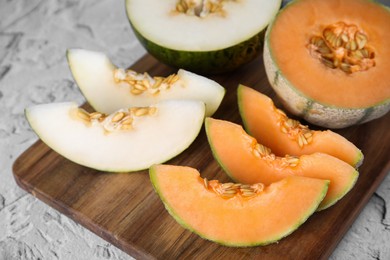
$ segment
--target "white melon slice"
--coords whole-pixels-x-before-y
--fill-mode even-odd
[[[205,77],[183,70],[178,70],[177,77],[171,76],[170,80],[175,82],[169,84],[165,83],[168,79],[157,87],[157,81],[165,79],[161,77],[152,77],[145,73],[139,73],[132,71],[127,71],[117,68],[104,53],[91,51],[82,49],[71,49],[67,51],[67,57],[70,69],[77,84],[87,100],[93,108],[100,112],[111,113],[123,107],[134,106],[145,106],[157,103],[163,100],[174,99],[187,99],[203,101],[206,105],[206,116],[212,115],[218,108],[225,94],[225,89],[218,83]]]
[[[145,169],[154,164],[164,162],[176,156],[190,146],[197,136],[203,124],[205,105],[199,101],[169,100],[148,107],[123,109],[119,110],[114,113],[107,115],[95,112],[90,114],[79,108],[74,102],[37,105],[26,109],[26,116],[32,128],[41,139],[45,143],[55,151],[68,159],[81,165],[100,170],[116,172],[125,172]]]

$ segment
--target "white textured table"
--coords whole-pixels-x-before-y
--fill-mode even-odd
[[[132,259],[128,255],[22,190],[15,183],[12,173],[12,164],[17,157],[38,139],[29,127],[24,116],[24,108],[33,104],[74,100],[81,104],[85,101],[73,80],[67,65],[65,55],[66,49],[76,47],[102,51],[108,54],[118,66],[126,67],[132,64],[145,53],[132,32],[125,14],[124,1],[104,0],[65,0],[61,1],[27,0],[12,1],[0,0],[0,163],[1,167],[0,182],[0,260],[7,259]],[[332,255],[331,259],[390,259],[390,214],[387,210],[390,200],[390,177],[388,175]]]

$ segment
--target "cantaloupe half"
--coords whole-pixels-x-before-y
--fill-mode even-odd
[[[302,176],[321,179],[330,181],[328,192],[326,196],[319,206],[319,210],[327,208],[333,205],[352,189],[358,177],[358,173],[353,167],[341,160],[329,155],[321,153],[316,153],[308,155],[303,155],[299,157],[289,156],[279,157],[274,155],[271,150],[267,147],[258,143],[255,138],[248,135],[241,126],[227,121],[210,118],[206,118],[205,125],[208,139],[214,156],[224,170],[234,181],[247,184],[251,184],[259,182],[263,183],[267,185],[281,180],[289,176]]]
[[[32,128],[41,139],[51,148],[66,158],[81,165],[100,170],[114,172],[127,172],[145,169],[156,163],[162,163],[172,158],[188,148],[197,136],[203,124],[205,107],[204,103],[197,101],[169,100],[147,107],[134,107],[121,109],[111,114],[105,114],[98,112],[89,113],[79,107],[73,102],[42,104],[27,108],[25,114]]]
[[[89,104],[97,111],[107,113],[112,113],[117,110],[125,107],[134,106],[146,106],[154,104],[164,100],[180,99],[201,101],[206,104],[206,116],[212,115],[218,108],[225,94],[225,90],[221,85],[214,81],[205,77],[180,69],[176,74],[172,74],[166,77],[155,76],[153,77],[146,72],[141,73],[131,70],[125,70],[114,65],[111,61],[104,53],[82,49],[69,49],[67,52],[67,58],[70,69],[76,82]]]
[[[224,245],[238,247],[264,245],[275,242],[293,232],[312,215],[327,192],[328,181],[309,178],[292,176],[267,186],[262,184],[244,185],[229,183],[220,183],[216,180],[209,181],[201,178],[197,170],[189,167],[165,165],[156,165],[150,168],[150,178],[153,185],[169,213],[174,217],[176,221],[184,227],[204,238]]]
[[[292,113],[314,124],[329,128],[341,128],[370,121],[387,113],[390,108],[390,49],[389,45],[390,33],[390,9],[374,1],[368,0],[295,0],[281,10],[267,29],[264,51],[264,62],[268,78],[275,91],[284,103],[285,107]]]
[[[258,142],[270,148],[276,155],[283,156],[287,154],[297,156],[319,152],[328,154],[338,158],[346,162],[355,167],[360,166],[363,161],[363,153],[351,142],[342,136],[330,130],[310,130],[309,127],[301,124],[296,120],[291,119],[281,110],[276,108],[272,100],[267,96],[251,88],[241,85],[237,89],[239,110],[246,130],[250,135],[257,139]]]

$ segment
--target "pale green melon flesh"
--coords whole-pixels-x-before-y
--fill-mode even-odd
[[[163,90],[157,94],[153,94],[147,91],[137,95],[132,94],[128,84],[124,82],[116,83],[114,79],[114,70],[117,68],[104,53],[80,49],[71,49],[67,51],[68,63],[74,78],[79,87],[87,100],[95,110],[106,113],[111,113],[121,108],[131,106],[146,106],[157,103],[163,100],[180,99],[203,101],[206,105],[206,115],[212,115],[218,108],[225,94],[225,90],[221,85],[214,81],[209,79],[181,69],[178,72],[179,80],[172,85],[169,89]]]
[[[194,140],[198,134],[203,123],[204,113],[204,104],[198,101],[166,101],[152,106],[157,108],[157,112],[152,115],[134,117],[133,129],[128,130],[107,132],[101,125],[97,124],[88,125],[76,116],[78,106],[74,103],[58,103],[37,105],[26,109],[26,116],[32,128],[47,145],[66,158],[81,165],[100,170],[116,172],[123,171],[134,171],[148,168],[153,164],[165,162],[185,150]]]
[[[224,15],[212,14],[204,17],[192,16],[174,12],[177,0],[160,1],[152,0],[126,0],[127,17],[136,35],[147,51],[161,61],[169,65],[205,74],[225,72],[236,68],[254,59],[261,51],[265,29],[268,24],[280,8],[281,1],[254,0],[232,1],[226,1],[223,7]]]

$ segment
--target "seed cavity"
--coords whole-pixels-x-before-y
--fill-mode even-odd
[[[299,157],[287,155],[285,157],[281,158],[282,166],[284,167],[288,166],[286,167],[296,167],[299,163]]]
[[[118,68],[113,71],[114,82],[118,84],[121,83],[126,83],[129,87],[129,92],[133,95],[140,95],[146,93],[148,93],[154,96],[159,94],[163,90],[167,90],[171,88],[174,84],[180,80],[179,76],[176,74],[172,74],[165,78],[163,77],[152,77],[147,73],[138,73],[132,70],[125,70],[121,68]]]
[[[255,143],[255,144],[252,151],[254,155],[260,158],[268,160],[275,160],[276,157],[275,154],[272,153],[271,149],[265,146],[258,143]]]
[[[109,115],[103,113],[97,112],[88,113],[88,112],[81,108],[77,109],[76,117],[82,121],[89,126],[92,125],[100,125],[106,132],[125,131],[134,129],[134,122],[136,117],[151,116],[157,113],[157,108],[153,106],[147,107],[135,107],[127,109],[122,109],[113,113]]]
[[[311,37],[307,47],[309,50],[311,55],[319,60],[327,67],[333,69],[338,69],[348,74],[350,74],[361,71],[365,71],[375,66],[375,53],[372,47],[367,44],[369,39],[366,33],[355,25],[351,24],[349,25],[343,22],[339,22],[328,26],[323,30],[322,35],[316,35]]]
[[[206,189],[215,193],[225,199],[229,199],[237,196],[242,198],[247,199],[253,198],[264,190],[264,184],[260,183],[249,185],[250,184],[232,183],[221,183],[217,180],[207,180],[205,177],[202,181]]]
[[[179,0],[176,4],[175,9],[172,13],[180,13],[201,18],[207,17],[209,15],[213,14],[221,16],[225,16],[226,14],[223,7],[226,2],[235,2],[238,0]]]
[[[311,131],[308,127],[308,126],[300,124],[299,121],[289,118],[287,116],[282,110],[275,108],[274,108],[278,116],[278,119],[277,119],[279,127],[280,127],[280,131],[285,134],[290,138],[298,143],[299,147],[302,148],[306,145],[310,144],[313,140],[313,131]]]

